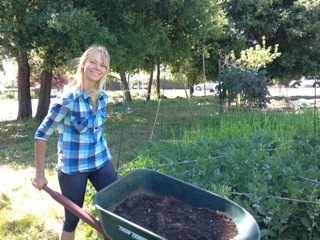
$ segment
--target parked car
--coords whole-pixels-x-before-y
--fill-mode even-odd
[[[313,77],[302,77],[301,79],[297,80],[292,80],[289,84],[289,86],[291,86],[295,88],[302,87],[300,86],[309,87],[314,87],[319,88],[320,86],[320,80],[317,76],[317,78]]]
[[[219,83],[211,82],[204,82],[206,83],[201,83],[194,86],[194,89],[197,91],[203,91],[205,89],[211,91],[209,92],[214,92],[218,90]]]
[[[4,87],[0,87],[0,94],[6,94],[10,91],[8,89]]]

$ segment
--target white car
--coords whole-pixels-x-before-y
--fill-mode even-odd
[[[10,91],[8,89],[4,87],[0,87],[0,94],[6,94]]]
[[[215,92],[218,88],[219,83],[209,82],[204,82],[206,83],[201,83],[194,86],[194,89],[197,91],[203,91],[205,89],[210,91],[211,92]]]
[[[320,80],[319,78],[309,77],[303,77],[299,80],[292,80],[289,84],[289,86],[291,86],[295,88],[302,87],[300,86],[309,87],[314,87],[319,88],[320,86]]]

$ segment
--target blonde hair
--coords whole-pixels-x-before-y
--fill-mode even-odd
[[[77,63],[77,69],[74,77],[72,81],[65,89],[69,89],[73,87],[77,90],[79,91],[83,89],[83,76],[84,72],[83,65],[89,58],[98,52],[101,53],[103,63],[106,67],[106,71],[104,75],[101,79],[97,88],[93,89],[92,90],[89,94],[92,99],[96,100],[99,96],[102,90],[105,88],[107,76],[109,71],[110,65],[110,57],[108,52],[106,48],[100,45],[92,45],[86,50],[80,58],[76,59]]]

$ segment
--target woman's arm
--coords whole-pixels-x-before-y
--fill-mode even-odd
[[[32,180],[32,182],[33,186],[40,190],[41,190],[44,184],[45,186],[48,182],[46,178],[45,177],[45,161],[46,145],[46,141],[44,140],[35,140],[35,157],[36,171],[35,175]]]

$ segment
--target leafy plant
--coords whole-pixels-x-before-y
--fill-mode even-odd
[[[319,145],[320,137],[313,134],[312,119],[310,110],[301,113],[255,112],[243,114],[239,112],[216,116],[212,119],[205,119],[197,131],[186,131],[181,139],[154,142],[137,152],[137,159],[123,167],[121,174],[125,174],[133,169],[142,167],[154,169],[229,198],[238,203],[250,212],[259,224],[263,239],[316,239],[320,237],[320,227],[317,222],[320,212],[320,193],[318,180],[320,164],[318,157],[320,153]]]
[[[271,54],[272,47],[266,48],[266,41],[264,35],[262,38],[262,47],[258,44],[247,49],[241,51],[239,58],[236,58],[234,51],[222,57],[224,60],[224,65],[222,69],[221,79],[223,83],[220,97],[223,98],[227,97],[228,101],[231,102],[236,101],[240,105],[240,100],[243,105],[248,105],[251,107],[255,107],[266,108],[269,102],[266,97],[270,94],[267,88],[266,65],[272,63],[274,59],[281,55],[278,51],[278,45],[274,45],[274,52]]]
[[[239,105],[248,105],[254,107],[266,108],[269,101],[267,97],[269,94],[266,81],[265,71],[255,72],[249,69],[241,69],[237,67],[230,67],[222,69],[222,82],[223,80],[222,89],[222,94],[226,94],[229,102],[235,102]]]

